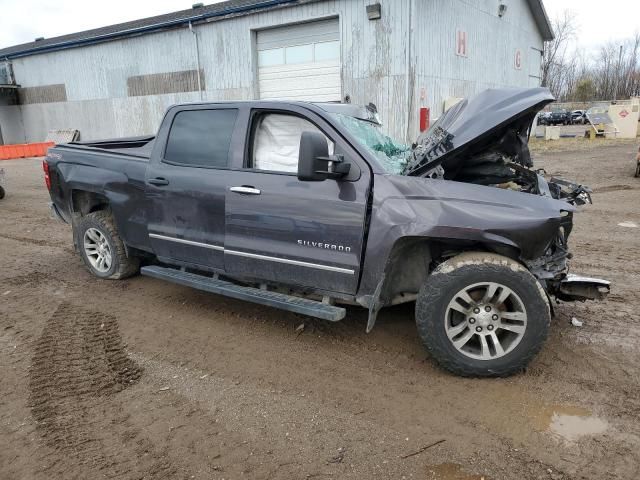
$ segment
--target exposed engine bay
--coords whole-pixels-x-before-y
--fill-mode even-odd
[[[467,146],[456,145],[456,135],[444,129],[444,124],[451,123],[450,116],[457,120],[468,107],[465,100],[445,113],[441,119],[413,145],[412,153],[405,169],[405,174],[450,180],[507,189],[565,200],[574,205],[591,203],[590,188],[562,179],[552,178],[546,181],[543,170],[535,170],[528,145],[533,119],[530,110],[526,116],[509,122],[491,133],[487,132]]]
[[[574,205],[591,204],[590,188],[573,182],[553,177],[549,180],[544,179],[545,170],[534,170],[527,142],[522,142],[522,135],[516,131],[509,131],[496,144],[489,147],[483,152],[465,159],[464,163],[460,164],[456,167],[446,170],[440,164],[424,173],[425,177],[438,178],[506,189],[539,195],[565,200]]]
[[[413,147],[403,174],[455,181],[498,188],[547,197],[567,202],[566,210],[562,209],[557,233],[547,246],[543,255],[534,259],[522,259],[532,273],[538,278],[549,294],[564,300],[598,299],[608,293],[609,282],[581,277],[580,281],[568,274],[568,261],[571,257],[568,245],[575,207],[592,203],[589,188],[567,180],[556,178],[545,179],[544,170],[535,170],[528,145],[528,141],[536,113],[554,99],[546,89],[513,90],[505,99],[505,90],[488,90],[469,100],[463,100],[445,112],[429,130],[421,135]]]

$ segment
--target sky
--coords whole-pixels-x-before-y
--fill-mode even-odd
[[[549,18],[556,18],[562,15],[566,10],[575,15],[578,29],[577,40],[577,45],[589,51],[597,50],[604,43],[611,41],[617,43],[622,40],[632,37],[636,32],[640,32],[640,0],[543,0]]]
[[[52,37],[169,12],[190,8],[197,0],[110,0],[106,1],[86,0],[0,0],[0,48],[33,41],[37,37]],[[543,0],[550,18],[559,15],[565,10],[574,11],[579,28],[577,43],[589,49],[597,49],[599,44],[610,40],[615,41],[632,36],[635,31],[640,31],[640,0]],[[215,0],[207,0],[205,4],[216,3]],[[508,5],[511,0],[502,0]]]

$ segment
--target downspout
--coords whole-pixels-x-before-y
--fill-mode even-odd
[[[203,101],[203,95],[201,81],[201,72],[200,61],[199,48],[198,37],[196,32],[192,25],[192,21],[189,21],[188,26],[190,31],[194,37],[195,48],[197,68],[197,83],[199,95],[200,100]]]
[[[406,112],[406,120],[405,143],[409,143],[410,139],[409,138],[411,109],[410,86],[410,76],[411,68],[410,64],[411,58],[411,47],[413,31],[412,24],[412,12],[413,0],[408,0],[407,17],[406,49],[405,61],[406,65],[405,74],[405,86]]]

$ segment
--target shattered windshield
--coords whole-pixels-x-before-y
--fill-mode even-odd
[[[359,143],[371,153],[377,157],[381,164],[388,173],[397,174],[401,174],[409,158],[411,151],[410,146],[396,141],[387,135],[383,134],[379,125],[373,122],[356,118],[351,116],[337,113],[331,113],[332,116],[354,136]]]

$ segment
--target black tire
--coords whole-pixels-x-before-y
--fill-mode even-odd
[[[97,277],[105,279],[122,279],[138,274],[140,262],[139,258],[127,256],[124,244],[119,236],[118,231],[112,216],[108,211],[103,210],[94,212],[80,218],[75,226],[76,242],[81,256],[85,264],[90,272]],[[112,261],[110,267],[107,271],[101,271],[94,267],[89,259],[84,247],[84,242],[85,232],[91,228],[98,230],[105,238],[110,249]]]
[[[550,308],[546,294],[542,287],[532,274],[520,264],[506,257],[489,253],[473,252],[459,255],[442,263],[432,272],[423,285],[419,293],[416,304],[416,320],[418,332],[425,346],[433,357],[443,368],[457,375],[469,377],[504,377],[523,371],[534,356],[538,353],[547,337],[550,323]],[[503,356],[486,360],[469,357],[457,349],[447,335],[445,324],[447,308],[450,302],[460,290],[480,282],[497,282],[509,288],[519,296],[527,312],[526,327],[519,343]]]
[[[634,177],[640,177],[640,162],[638,162],[636,168],[635,174]]]
[[[0,187],[0,199],[3,199],[5,196],[5,190],[1,185]]]

